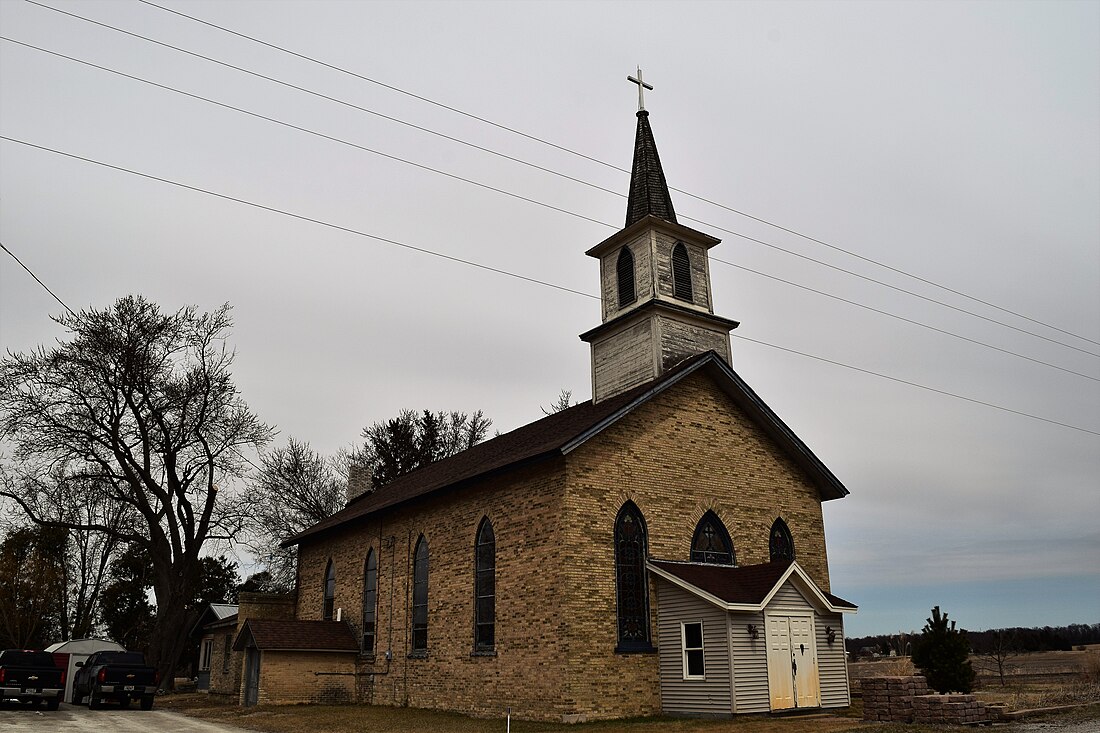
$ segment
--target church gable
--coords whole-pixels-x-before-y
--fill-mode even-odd
[[[718,516],[731,537],[738,564],[767,563],[770,559],[769,534],[775,520],[781,517],[791,531],[796,556],[820,585],[829,587],[820,503],[823,499],[817,478],[790,455],[794,449],[778,441],[762,426],[759,416],[739,406],[709,371],[697,369],[639,405],[569,454],[569,493],[566,504],[580,516],[614,516],[624,501],[634,500],[649,523],[649,554],[657,557],[687,561],[698,522],[709,509]],[[580,543],[601,541],[593,535]]]

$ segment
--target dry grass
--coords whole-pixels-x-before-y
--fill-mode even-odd
[[[263,706],[242,709],[225,698],[198,693],[168,695],[156,701],[159,708],[176,710],[186,715],[267,733],[358,733],[367,730],[379,733],[502,733],[505,729],[505,719],[477,719],[451,713],[404,708],[364,706]],[[781,718],[751,716],[727,720],[709,720],[660,717],[573,725],[512,721],[513,733],[843,733],[854,730],[863,733],[954,733],[972,729],[954,726],[931,726],[863,723],[861,702],[857,697],[851,709],[828,716]],[[996,678],[982,676],[978,697],[989,702],[1003,702],[1017,710],[1100,701],[1100,649],[1083,652],[1064,652],[1024,655],[1008,685],[1002,688]],[[865,664],[874,666],[866,674],[901,675],[912,672],[908,659],[887,659]],[[1100,704],[1055,715],[1062,722],[1100,721]],[[852,679],[862,675],[853,672]]]

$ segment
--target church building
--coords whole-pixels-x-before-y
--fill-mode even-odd
[[[374,492],[368,475],[353,474],[346,508],[285,542],[299,548],[297,592],[285,618],[251,617],[242,603],[233,641],[241,702],[342,701],[451,710],[469,714],[570,722],[658,714],[721,715],[844,707],[851,701],[844,652],[844,616],[857,608],[831,593],[821,503],[849,494],[839,480],[732,368],[730,333],[739,323],[714,314],[708,253],[720,240],[678,223],[646,112],[640,103],[625,227],[585,253],[599,261],[603,321],[579,337],[590,345],[593,398],[402,476]]]

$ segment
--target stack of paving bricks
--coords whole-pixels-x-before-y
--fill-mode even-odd
[[[929,689],[925,678],[920,676],[890,676],[866,678],[861,681],[864,720],[875,721],[913,722],[914,696],[928,696]]]
[[[923,723],[970,724],[988,721],[1004,714],[1001,710],[991,710],[971,694],[929,694],[926,678],[919,676],[865,678],[861,681],[864,709],[863,720]]]
[[[921,723],[972,724],[991,720],[985,704],[977,700],[972,694],[948,694],[946,695],[928,695],[914,697],[912,701],[913,709],[913,722]]]

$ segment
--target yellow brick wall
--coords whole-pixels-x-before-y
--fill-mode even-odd
[[[292,704],[301,703],[324,704],[344,704],[356,702],[355,684],[356,654],[325,652],[311,652],[261,651],[258,704]]]
[[[563,686],[562,639],[568,627],[551,602],[561,591],[562,552],[559,519],[564,486],[564,462],[561,458],[471,487],[450,491],[396,509],[300,548],[298,619],[317,619],[321,617],[322,585],[326,564],[332,557],[336,571],[335,607],[343,609],[344,618],[361,630],[363,571],[368,546],[379,552],[376,655],[360,660],[359,699],[365,703],[451,709],[484,716],[503,715],[507,708],[524,711],[526,717],[558,720],[562,714],[561,690]],[[473,636],[474,542],[482,517],[489,516],[496,538],[497,601],[496,606],[496,656],[475,655]],[[425,658],[410,657],[411,557],[420,533],[429,542],[428,651]]]
[[[376,656],[360,659],[357,697],[366,703],[449,709],[485,716],[501,715],[509,706],[518,717],[549,720],[615,718],[660,712],[656,654],[617,654],[613,540],[614,518],[627,498],[636,502],[646,519],[651,557],[687,561],[695,525],[708,508],[721,518],[730,532],[739,565],[767,562],[770,524],[780,515],[790,526],[799,562],[824,590],[829,587],[819,495],[793,462],[702,373],[685,379],[567,456],[457,490],[448,490],[391,510],[301,546],[297,618],[319,619],[321,612],[324,572],[330,557],[337,568],[335,604],[358,630],[361,623],[363,568],[368,546],[379,552]],[[493,521],[497,554],[496,656],[473,655],[473,572],[475,534],[483,515]],[[427,658],[410,658],[411,554],[421,532],[429,539],[429,636]],[[651,591],[651,631],[656,646],[656,593]]]
[[[650,557],[681,561],[690,560],[690,543],[697,523],[707,510],[713,510],[728,528],[739,566],[767,562],[769,530],[776,516],[782,516],[791,528],[798,560],[822,589],[829,585],[819,494],[788,457],[704,375],[696,374],[664,392],[568,456],[569,487],[565,523],[567,553],[565,587],[576,591],[565,597],[562,615],[572,620],[567,640],[569,700],[587,719],[656,714],[660,709],[656,654],[615,654],[617,628],[613,541],[615,519],[624,502],[631,500],[641,509],[647,526]],[[651,634],[656,647],[656,593],[650,584]]]

